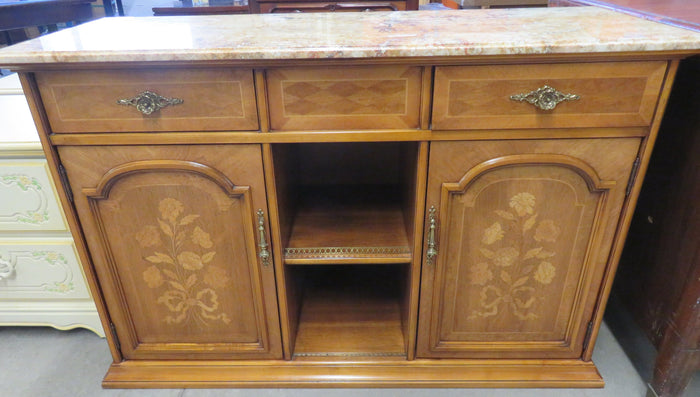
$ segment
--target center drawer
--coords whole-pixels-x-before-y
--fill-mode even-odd
[[[177,69],[119,70],[37,73],[36,78],[53,133],[113,132],[258,130],[258,119],[252,69]]]
[[[390,129],[413,129],[419,127],[422,73],[421,67],[382,66],[368,67],[314,68],[295,68],[271,69],[267,71],[267,84],[270,114],[271,130],[325,130]]]
[[[666,70],[666,62],[653,62],[609,62],[603,63],[461,66],[437,67],[435,75],[432,128],[436,130],[475,129],[606,127],[646,126],[650,124]],[[538,94],[543,101],[544,109],[528,101],[536,102]],[[558,101],[562,100],[550,109],[545,106]]]

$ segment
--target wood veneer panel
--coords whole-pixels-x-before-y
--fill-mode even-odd
[[[37,81],[53,133],[117,132],[258,130],[258,120],[252,71],[248,69],[213,69],[148,69],[69,72],[65,71],[37,73]],[[117,104],[118,100],[132,98],[147,90],[169,98],[183,99],[183,103],[163,108],[145,116],[134,107]]]
[[[76,207],[115,328],[120,341],[122,355],[127,359],[282,358],[281,341],[273,267],[258,263],[255,210],[267,208],[260,147],[254,145],[234,146],[86,147],[61,147],[59,151],[70,180]]]
[[[666,62],[601,63],[471,66],[436,67],[433,112],[433,129],[534,128],[604,127],[645,126],[650,124],[666,71]],[[564,93],[579,95],[581,99],[559,103],[553,110],[541,110],[528,103],[511,100],[511,95],[529,93],[547,85]]]
[[[270,69],[267,73],[268,97],[270,109],[271,130],[314,130],[329,129],[338,130],[419,128],[419,121],[422,75],[422,68],[397,66],[377,66],[375,67],[309,68],[292,68]]]
[[[586,141],[582,140],[436,143],[432,144],[428,190],[428,204],[437,207],[439,231],[437,235],[438,257],[433,265],[424,264],[418,350],[418,357],[572,358],[581,356],[588,327],[598,298],[625,197],[625,190],[641,140],[625,139]]]

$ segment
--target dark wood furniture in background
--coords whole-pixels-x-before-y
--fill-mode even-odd
[[[9,32],[28,27],[41,26],[48,26],[49,31],[55,31],[57,23],[86,21],[93,18],[92,3],[96,0],[0,0],[0,32],[8,45],[19,41],[26,40],[26,35],[23,31],[13,32],[12,36]]]
[[[700,296],[700,58],[696,57],[682,63],[662,126],[662,132],[653,156],[630,231],[613,292],[618,295],[658,350],[653,377],[650,383],[650,396],[668,397],[681,395],[694,372],[700,368],[700,306],[698,302]]]
[[[621,260],[613,291],[619,297],[658,350],[653,377],[650,382],[649,396],[669,397],[681,395],[694,372],[700,368],[700,229],[700,57],[693,57],[682,62],[654,152]],[[680,27],[700,31],[700,1],[690,0],[550,0],[550,5],[564,6],[577,5],[589,5],[602,7]]]
[[[449,1],[458,5],[458,8],[500,8],[523,7],[546,7],[549,1],[545,0],[458,0],[454,1],[450,0]]]
[[[414,10],[418,10],[418,0],[399,0],[377,1],[353,0],[348,1],[318,0],[250,0],[249,5],[252,13],[286,13],[309,12],[341,12],[364,11],[393,11]]]
[[[189,7],[188,6],[176,7],[157,7],[151,8],[155,16],[167,16],[190,15],[215,15],[238,14],[246,14],[250,13],[248,5],[242,5],[238,6],[234,5],[226,5],[224,6]]]

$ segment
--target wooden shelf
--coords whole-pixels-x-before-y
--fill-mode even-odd
[[[303,264],[396,263],[410,263],[412,258],[404,224],[404,216],[400,203],[391,200],[401,195],[396,187],[387,187],[357,186],[353,187],[317,187],[305,189],[301,196],[294,220],[288,245],[285,250],[285,264]]]
[[[338,359],[356,357],[405,357],[406,353],[402,330],[398,288],[397,283],[399,275],[395,267],[352,267],[350,272],[347,267],[337,266],[327,266],[324,268],[305,268],[313,273],[313,280],[306,283],[294,350],[294,359],[302,359],[320,357],[333,357]]]

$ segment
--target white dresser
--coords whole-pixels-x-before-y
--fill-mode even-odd
[[[0,78],[0,326],[13,325],[24,325],[51,326],[58,329],[87,328],[103,337],[104,333],[93,301],[88,290],[75,247],[57,197],[30,112],[16,75]]]

